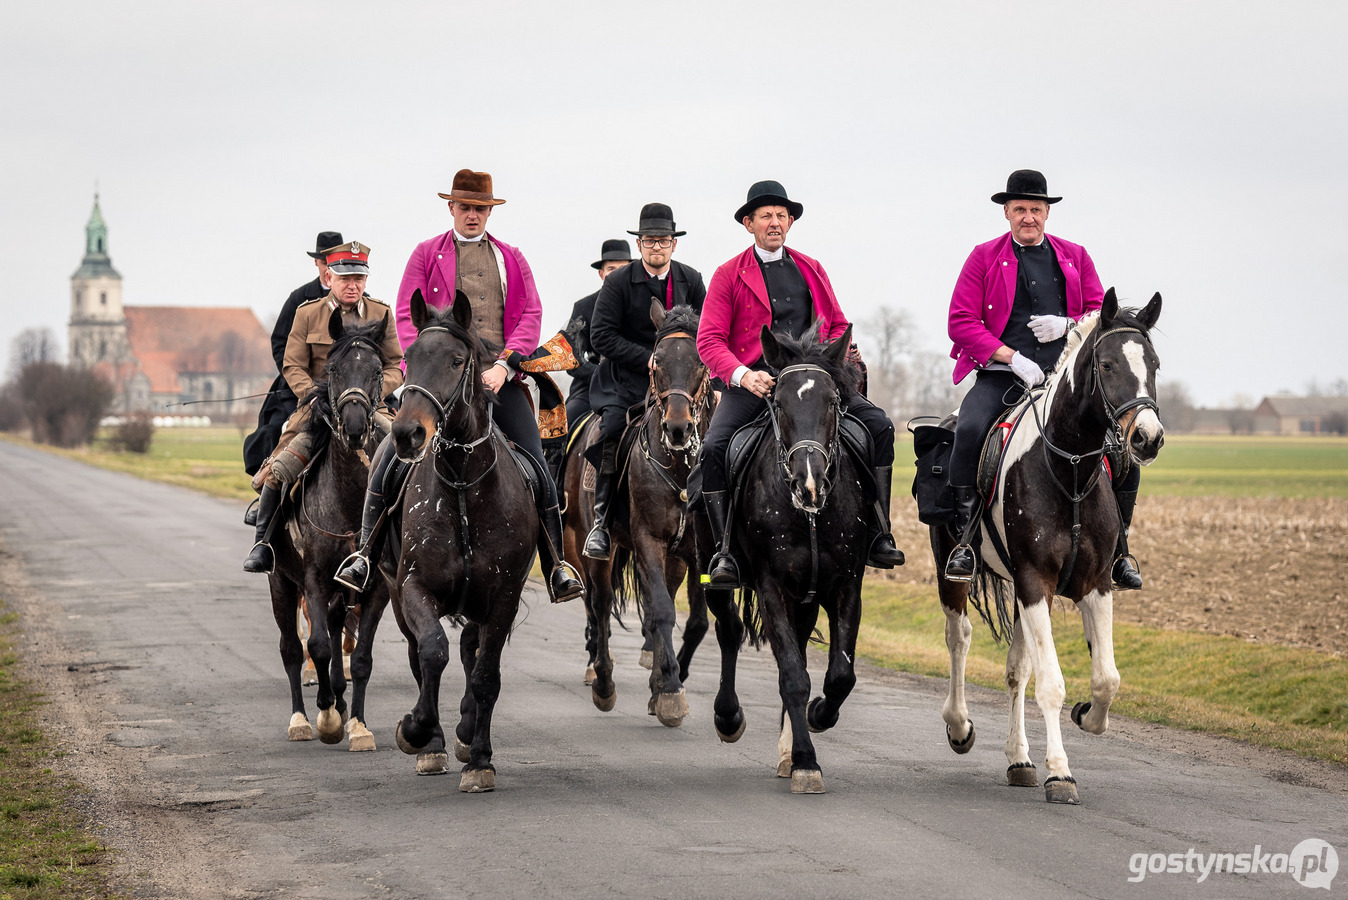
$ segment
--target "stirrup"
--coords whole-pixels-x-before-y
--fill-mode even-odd
[[[1111,567],[1111,582],[1113,590],[1140,590],[1142,585],[1142,580],[1140,566],[1136,557],[1130,553],[1126,553],[1117,557],[1114,561]],[[1114,577],[1114,572],[1122,561],[1131,563],[1132,570],[1136,575],[1140,585],[1136,587],[1122,584]]]
[[[977,556],[974,554],[972,546],[968,544],[959,544],[953,550],[943,570],[943,576],[947,582],[967,584],[972,582],[977,571]],[[973,565],[969,574],[965,575],[961,574],[951,575],[949,571],[950,564],[955,554],[962,549],[967,550],[973,558]]]
[[[275,570],[276,559],[274,550],[268,542],[264,541],[258,541],[254,545],[245,561],[244,567],[245,571],[256,574],[273,574]],[[270,557],[270,563],[268,567],[264,569],[252,569],[248,568],[248,564],[251,560],[254,552],[261,547],[265,547]]]
[[[606,527],[602,527],[597,521],[587,536],[585,544],[581,554],[587,558],[599,561],[608,561],[611,557],[611,538]],[[605,545],[602,551],[597,549],[591,553],[591,544],[602,533]],[[599,555],[600,551],[604,555]]]
[[[716,589],[735,589],[742,586],[741,574],[737,562],[731,553],[727,551],[719,551],[710,559],[708,572],[701,575],[700,581],[703,584]],[[713,571],[723,562],[727,562],[734,571],[733,581],[713,581]]]
[[[260,507],[260,496],[254,498],[250,503],[245,512],[244,519],[244,524],[251,527],[256,525],[256,521],[259,505]]]
[[[354,552],[343,560],[333,578],[334,582],[342,585],[358,593],[364,593],[369,582],[371,566],[369,560],[359,552]],[[354,567],[357,561],[366,563],[364,576],[358,583],[347,574],[348,570]]]
[[[552,603],[562,603],[578,598],[585,598],[585,589],[578,573],[572,565],[564,560],[561,560],[545,580],[548,589],[549,597]],[[568,593],[561,595],[555,595],[553,581],[557,576],[559,571],[576,584],[576,588]]]

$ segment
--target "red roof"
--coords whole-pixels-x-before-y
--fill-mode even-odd
[[[124,312],[131,351],[150,381],[154,393],[176,393],[180,391],[178,374],[232,372],[237,375],[271,374],[274,365],[270,353],[270,338],[250,308],[144,306],[125,306]]]

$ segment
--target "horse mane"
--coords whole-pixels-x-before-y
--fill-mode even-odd
[[[454,318],[450,306],[440,310],[428,305],[426,309],[429,318],[426,324],[444,328],[452,335],[471,348],[475,348],[477,361],[480,369],[493,363],[498,358],[503,346],[487,340],[476,333],[476,328],[471,331],[462,327]]]
[[[680,304],[667,311],[662,325],[657,329],[656,336],[657,342],[668,335],[679,332],[685,332],[696,337],[700,319],[698,311],[692,306]]]
[[[1100,328],[1101,313],[1098,309],[1082,317],[1077,327],[1069,332],[1066,343],[1052,373],[1047,380],[1047,386],[1054,383],[1072,368],[1069,362],[1076,354]],[[1145,335],[1149,333],[1147,327],[1136,317],[1140,309],[1119,307],[1112,325],[1135,328]]]
[[[826,372],[843,393],[857,390],[861,381],[861,371],[845,353],[840,363],[836,363],[825,354],[826,344],[821,342],[820,327],[822,323],[816,322],[797,339],[785,333],[773,332],[787,365],[800,364],[816,365]]]

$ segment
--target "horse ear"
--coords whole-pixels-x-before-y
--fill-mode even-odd
[[[1104,327],[1108,329],[1118,312],[1118,303],[1114,287],[1110,287],[1106,292],[1103,299],[1101,309],[1101,322]]]
[[[334,309],[329,316],[328,325],[329,334],[335,342],[342,337],[344,330],[344,326],[340,309]]]
[[[380,320],[372,333],[372,337],[376,346],[382,345],[387,332],[389,321],[389,315],[386,311],[384,315]]]
[[[460,290],[456,295],[452,305],[452,314],[455,321],[463,328],[467,330],[471,327],[472,321],[472,309],[471,304],[466,294]]]
[[[1146,306],[1138,316],[1139,321],[1143,324],[1146,330],[1150,331],[1158,319],[1161,311],[1162,302],[1162,298],[1159,292],[1156,292]]]
[[[414,291],[410,301],[410,315],[412,323],[419,333],[426,324],[428,316],[428,310],[422,293],[419,288]]]
[[[780,344],[768,326],[764,325],[761,330],[760,340],[765,361],[775,369],[781,368],[780,364],[782,355]]]
[[[666,311],[663,303],[659,299],[653,298],[650,305],[650,317],[657,331],[662,327],[666,317]]]
[[[825,356],[831,360],[835,365],[841,366],[844,358],[851,344],[851,337],[853,325],[850,322],[842,335],[825,349]]]

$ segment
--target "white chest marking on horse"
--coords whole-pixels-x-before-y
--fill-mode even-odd
[[[798,399],[803,399],[804,395],[815,386],[815,382],[813,379],[809,379],[803,383],[797,392]]]
[[[1141,343],[1131,339],[1123,345],[1123,353],[1128,362],[1133,373],[1138,381],[1137,397],[1147,397],[1147,373],[1145,359],[1145,351]]]

